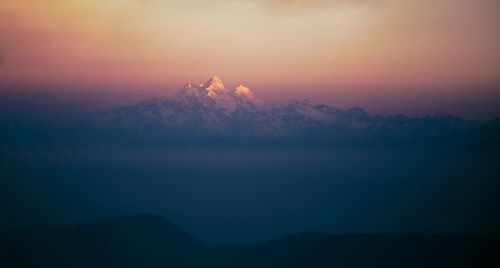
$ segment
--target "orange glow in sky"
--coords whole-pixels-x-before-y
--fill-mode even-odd
[[[51,87],[63,90],[115,88],[127,93],[147,89],[153,93],[177,88],[189,80],[201,82],[213,74],[219,75],[229,84],[247,83],[262,97],[283,95],[323,96],[340,99],[351,97],[352,104],[359,95],[400,97],[424,94],[430,97],[449,94],[497,95],[500,82],[500,2],[493,0],[320,0],[303,1],[293,0],[21,0],[0,2],[0,86]]]

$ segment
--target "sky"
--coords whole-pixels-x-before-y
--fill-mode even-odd
[[[20,106],[16,100],[39,102],[41,108],[57,101],[75,107],[87,101],[97,107],[107,107],[135,101],[153,95],[169,94],[189,81],[203,82],[213,75],[219,75],[229,86],[248,85],[263,100],[274,102],[295,98],[308,98],[343,108],[361,106],[374,113],[406,113],[412,115],[440,112],[451,113],[470,118],[492,118],[500,115],[500,2],[495,0],[211,0],[18,0],[0,2],[0,98],[14,106]]]

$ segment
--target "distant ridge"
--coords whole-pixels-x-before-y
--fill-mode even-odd
[[[293,100],[282,105],[264,106],[262,101],[249,88],[242,85],[233,90],[227,88],[219,77],[214,76],[206,82],[198,85],[189,82],[171,97],[153,98],[132,106],[123,107],[94,117],[89,122],[99,128],[152,133],[175,140],[202,141],[214,140],[239,141],[289,140],[310,142],[315,141],[353,141],[357,142],[386,140],[403,141],[460,133],[472,127],[475,124],[450,115],[427,116],[422,118],[413,118],[402,115],[388,116],[369,114],[359,107],[344,110],[321,104],[315,104],[308,100]]]
[[[57,227],[0,233],[0,266],[5,268],[18,267],[133,267],[141,268],[160,267],[340,267],[497,267],[500,263],[497,255],[500,248],[500,238],[493,238],[469,236],[396,236],[374,235],[332,235],[321,233],[306,233],[290,235],[264,243],[244,246],[238,245],[228,245],[212,246],[205,245],[179,227],[170,223],[161,217],[150,215],[136,215],[102,220],[70,228]]]
[[[340,109],[327,105],[314,103],[309,100],[291,100],[283,104],[270,105],[261,100],[250,88],[241,85],[233,89],[228,89],[219,77],[213,76],[204,83],[197,84],[190,81],[171,96],[153,97],[133,105],[121,107],[108,112],[89,115],[77,120],[30,120],[18,121],[0,120],[0,130],[5,137],[0,142],[9,144],[22,143],[128,143],[177,145],[218,144],[241,145],[305,145],[392,144],[452,143],[457,144],[480,143],[488,142],[496,145],[500,144],[500,139],[494,135],[500,128],[499,119],[488,122],[467,121],[455,116],[443,114],[428,115],[423,117],[411,117],[400,114],[396,115],[382,115],[370,114],[360,107]]]

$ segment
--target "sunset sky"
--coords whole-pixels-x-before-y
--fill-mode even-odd
[[[45,91],[66,96],[105,96],[107,103],[127,102],[152,95],[167,94],[189,81],[203,82],[216,73],[230,86],[247,84],[264,100],[275,101],[305,97],[344,108],[358,105],[376,113],[402,113],[415,114],[446,112],[473,118],[500,116],[500,43],[500,1],[493,0],[220,0],[18,0],[0,2],[0,94],[12,95],[16,92],[35,92],[39,95]]]

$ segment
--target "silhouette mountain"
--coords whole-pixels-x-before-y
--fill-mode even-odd
[[[210,246],[202,243],[179,227],[158,216],[140,215],[109,219],[70,228],[61,227],[3,232],[0,236],[0,267],[138,267],[142,268],[155,267],[498,267],[500,262],[497,257],[500,247],[500,239],[470,236],[459,237],[443,236],[395,236],[373,235],[332,235],[321,233],[306,233],[291,235],[260,244],[250,245],[228,245]]]
[[[24,231],[18,231],[1,234],[1,267],[161,267],[155,264],[168,263],[174,264],[186,262],[203,247],[202,243],[179,227],[170,223],[160,216],[139,215],[103,220],[70,228],[41,228]]]

